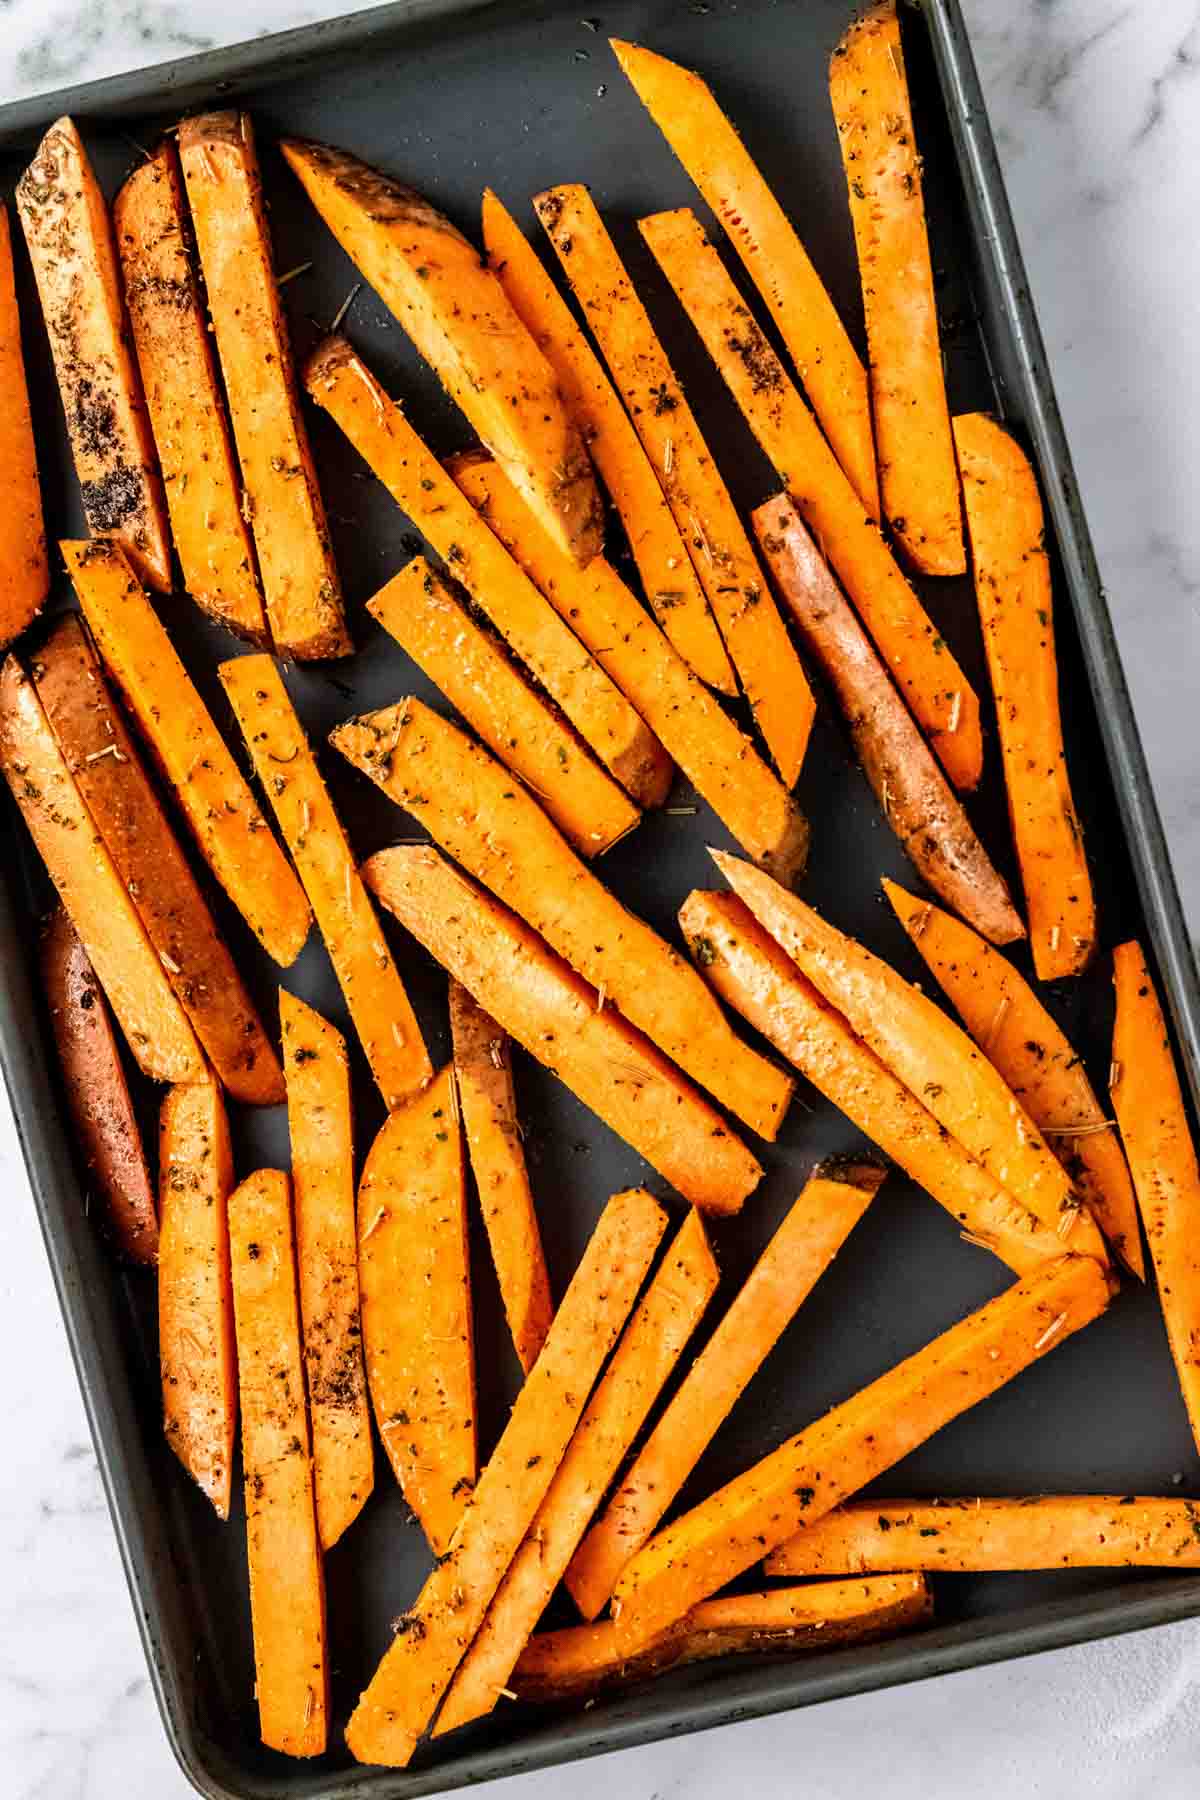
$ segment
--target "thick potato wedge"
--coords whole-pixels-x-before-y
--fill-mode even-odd
[[[108,1007],[82,944],[64,908],[60,904],[46,920],[38,946],[41,977],[78,1152],[87,1172],[89,1194],[94,1186],[99,1198],[103,1223],[121,1253],[135,1263],[153,1264],[158,1256],[159,1236],[154,1190]]]
[[[867,374],[822,283],[794,229],[711,90],[699,75],[639,46],[611,38],[610,44],[624,73],[725,230],[775,320],[825,434],[869,518],[879,519],[879,498]]]
[[[377,896],[516,1041],[554,1073],[687,1198],[704,1211],[735,1213],[761,1178],[761,1167],[714,1110],[660,1053],[588,984],[548,949],[543,940],[428,846],[397,847],[377,853],[363,866],[364,877]]]
[[[616,1194],[606,1206],[565,1294],[535,1368],[521,1390],[448,1554],[440,1558],[412,1608],[399,1619],[396,1634],[350,1719],[345,1739],[358,1761],[405,1767],[434,1715],[560,1465],[603,1364],[624,1325],[667,1224],[666,1214],[644,1189]]]
[[[958,1415],[983,1400],[1106,1310],[1111,1293],[1106,1273],[1092,1257],[1067,1256],[1025,1278],[827,1414],[662,1531],[627,1565],[613,1599],[617,1643],[623,1654],[636,1649],[793,1535],[868,1483]]]
[[[555,541],[577,562],[584,565],[603,547],[602,511],[582,437],[564,407],[553,372],[483,257],[446,217],[413,190],[336,149],[310,142],[284,141],[282,152],[327,225],[405,330]]]
[[[317,1756],[326,1749],[329,1691],[323,1566],[317,1536],[296,1289],[297,1278],[288,1178],[268,1168],[249,1176],[229,1198],[228,1215],[240,1400],[249,1578],[260,1733],[265,1745],[294,1756]]]
[[[511,303],[553,369],[562,397],[588,446],[595,468],[620,516],[651,610],[680,657],[702,681],[731,696],[738,687],[715,621],[653,467],[607,375],[527,238],[492,189],[485,189],[482,206],[482,231],[489,262]]]
[[[238,1385],[230,1265],[227,1205],[233,1186],[233,1154],[225,1108],[216,1082],[209,1080],[171,1088],[163,1098],[159,1134],[160,1244],[158,1279],[159,1342],[164,1428],[168,1444],[223,1521],[229,1517],[238,1410]]]
[[[179,152],[230,410],[245,491],[242,506],[254,537],[271,635],[279,654],[307,661],[343,657],[353,652],[343,613],[341,588],[295,380],[288,331],[273,271],[271,242],[250,118],[245,112],[228,111],[186,119],[178,129]]]
[[[141,1070],[151,1079],[172,1082],[202,1080],[206,1072],[202,1052],[186,1015],[72,777],[33,685],[12,653],[0,670],[0,764],[35,844]]]
[[[314,1485],[319,1540],[323,1551],[331,1547],[358,1515],[373,1489],[374,1465],[362,1345],[355,1207],[353,1121],[347,1052],[341,1033],[301,1000],[281,989],[280,1014],[286,1076],[299,1294],[314,1464]]]
[[[283,1078],[277,1056],[172,830],[106,682],[101,664],[77,615],[68,614],[59,621],[30,666],[35,689],[75,783],[165,971],[217,1075],[233,1099],[249,1105],[275,1105],[284,1099]]]
[[[448,1064],[422,1094],[388,1118],[368,1154],[358,1193],[358,1250],[363,1339],[369,1388],[380,1436],[404,1495],[436,1555],[442,1555],[450,1544],[472,1492],[477,1471],[475,1368],[463,1151],[453,1067]]]
[[[781,599],[825,673],[847,719],[858,758],[896,837],[930,887],[993,943],[1009,943],[1026,935],[1004,880],[996,870],[854,612],[848,604],[790,498],[783,494],[752,513],[752,523]]]
[[[5,470],[6,496],[4,530],[0,540],[0,648],[6,648],[26,628],[41,609],[49,589],[49,568],[35,446],[21,342],[21,329],[15,289],[8,208],[0,202],[0,466]]]
[[[50,127],[17,187],[16,201],[41,299],[85,514],[91,533],[112,537],[123,546],[141,581],[162,592],[171,589],[171,559],[166,510],[144,398],[132,354],[109,213],[74,120],[65,116]]]
[[[808,846],[807,822],[784,786],[718,702],[710,696],[602,555],[581,572],[557,550],[494,461],[468,453],[450,461],[454,478],[519,565],[591,651],[744,850],[783,881],[791,881],[802,869]]]
[[[311,927],[311,913],[304,892],[159,620],[117,545],[102,541],[61,543],[85,618],[102,657],[177,800],[205,860],[263,946],[284,967],[295,961]]]
[[[385,945],[375,911],[312,751],[273,659],[263,653],[225,661],[218,671],[259,776],[311,904],[371,1070],[389,1109],[401,1104],[427,1083],[434,1071],[415,1015],[392,954]]]
[[[133,338],[162,474],[172,532],[187,592],[206,613],[253,643],[266,646],[269,637],[250,534],[242,510],[241,488],[210,340],[207,315],[193,260],[190,226],[176,147],[167,139],[127,179],[113,202],[113,220]]]
[[[488,630],[477,622],[424,557],[416,556],[368,602],[368,610],[437,685],[488,748],[538,796],[544,808],[582,856],[597,857],[637,826],[640,814],[628,796],[596,762],[546,698],[533,686]]]

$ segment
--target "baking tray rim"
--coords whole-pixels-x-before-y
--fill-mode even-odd
[[[1017,363],[1022,419],[1034,449],[1140,899],[1194,1105],[1200,1108],[1200,979],[1093,549],[959,0],[905,0],[925,17],[983,272],[998,297]],[[834,1651],[812,1662],[771,1662],[747,1668],[712,1694],[684,1694],[672,1714],[639,1715],[636,1704],[589,1735],[579,1714],[533,1739],[467,1752],[456,1762],[402,1772],[361,1769],[302,1786],[310,1800],[349,1800],[350,1795],[416,1797],[851,1695],[1200,1616],[1200,1576],[1150,1581],[1120,1595],[1100,1592],[958,1623],[879,1645]],[[151,1507],[140,1504],[121,1449],[136,1442],[131,1399],[108,1391],[103,1375],[105,1326],[76,1268],[70,1239],[57,1228],[54,1194],[75,1181],[37,1036],[27,1030],[32,1000],[11,880],[4,879],[0,896],[0,1062],[156,1701],[170,1747],[185,1777],[210,1800],[241,1800],[211,1770],[186,1702],[187,1675],[162,1648],[171,1631],[151,1564],[165,1553],[165,1534]],[[257,80],[273,84],[317,57],[349,55],[378,40],[395,41],[414,28],[502,10],[503,0],[391,0],[382,5],[0,105],[0,144],[13,144],[65,113],[99,117],[138,105],[157,112],[201,90],[224,101]],[[279,1793],[272,1779],[243,1793]]]

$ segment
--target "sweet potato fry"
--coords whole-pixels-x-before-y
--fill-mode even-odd
[[[883,961],[753,867],[716,851],[712,856],[736,892],[827,1001],[842,1012],[850,1026],[953,1136],[1045,1225],[1057,1231],[1065,1213],[1077,1214],[1071,1246],[1104,1259],[1103,1241],[1089,1215],[1082,1214],[1069,1177],[1003,1079],[961,1029],[936,1005]]]
[[[193,260],[190,228],[177,151],[168,139],[126,179],[113,204],[113,220],[131,326],[153,434],[161,464],[170,522],[187,592],[206,613],[249,641],[265,647],[269,638],[250,534],[242,511],[241,488],[209,335],[207,315]]]
[[[1118,1256],[1139,1279],[1145,1278],[1134,1188],[1117,1134],[1104,1116],[1080,1058],[1024,978],[965,925],[885,879],[883,888],[902,925],[975,1041],[1040,1128]]]
[[[172,1450],[224,1520],[229,1516],[238,1408],[238,1384],[231,1282],[227,1205],[233,1186],[233,1154],[225,1109],[218,1086],[212,1079],[168,1089],[161,1106],[159,1140],[160,1238],[158,1281],[159,1346],[165,1435]]]
[[[103,659],[174,794],[207,863],[261,943],[279,964],[289,966],[304,945],[312,921],[303,891],[163,627],[118,546],[104,540],[63,542],[61,547],[85,617]]]
[[[240,1400],[249,1577],[260,1732],[264,1744],[294,1756],[319,1756],[326,1747],[329,1698],[323,1567],[317,1537],[296,1290],[296,1271],[288,1177],[275,1170],[260,1170],[242,1183],[229,1198],[228,1215]]]
[[[316,918],[373,1075],[389,1109],[401,1104],[432,1077],[433,1067],[403,982],[384,940],[373,905],[359,875],[355,858],[275,662],[268,655],[259,654],[227,660],[218,672]]]
[[[1024,1571],[1073,1567],[1200,1567],[1200,1510],[1193,1501],[1125,1496],[1047,1495],[1016,1498],[852,1502],[827,1514],[776,1549],[763,1565],[768,1576],[828,1576],[896,1570],[969,1571]]]
[[[35,446],[22,349],[20,320],[15,289],[8,208],[0,202],[0,466],[5,470],[6,498],[4,531],[0,541],[0,648],[6,648],[27,627],[41,609],[49,589],[49,569]]]
[[[522,1389],[449,1552],[429,1576],[413,1607],[400,1619],[396,1635],[350,1719],[345,1738],[358,1761],[404,1767],[436,1711],[555,1475],[602,1367],[631,1310],[667,1222],[665,1213],[643,1189],[615,1195],[608,1203],[562,1301],[537,1364]]]
[[[434,1733],[435,1737],[492,1711],[593,1513],[684,1348],[720,1279],[700,1215],[693,1210],[669,1247],[640,1307],[625,1329],[608,1368],[567,1447],[552,1482],[487,1611],[480,1629],[450,1685]]]
[[[807,824],[786,790],[717,701],[707,693],[605,559],[597,556],[584,572],[574,568],[541,530],[497,465],[468,453],[449,464],[459,487],[477,507],[518,564],[584,642],[747,853],[786,881],[799,873],[807,851]]]
[[[285,1097],[279,1061],[165,814],[105,680],[101,664],[77,614],[61,617],[31,665],[34,687],[80,795],[145,928],[147,936],[220,1081],[234,1099],[249,1105],[274,1105]]]
[[[583,566],[602,548],[603,520],[591,467],[580,433],[566,412],[553,372],[485,260],[449,220],[416,192],[343,152],[315,143],[284,141],[282,152],[328,227],[390,309],[559,546]]]
[[[834,50],[830,65],[830,93],[847,180],[850,212],[856,240],[869,352],[871,404],[884,515],[912,565],[921,573],[952,576],[966,571],[960,494],[946,397],[930,249],[924,210],[921,158],[917,152],[895,0],[883,0],[852,23]]]
[[[368,602],[368,610],[437,685],[491,751],[539,796],[542,805],[581,854],[590,858],[601,854],[638,825],[639,812],[625,793],[593,759],[587,749],[484,627],[477,623],[423,556],[416,556]]]
[[[459,982],[450,980],[449,1007],[458,1097],[471,1163],[500,1292],[517,1357],[528,1375],[544,1343],[553,1315],[550,1286],[522,1143],[513,1085],[509,1039]]]
[[[489,262],[511,304],[553,369],[563,400],[588,446],[595,468],[620,516],[651,610],[678,654],[699,678],[725,694],[736,694],[736,681],[717,627],[653,468],[629,419],[599,361],[526,237],[491,188],[484,190],[481,227]]]
[[[926,1622],[932,1612],[932,1595],[921,1574],[903,1574],[863,1580],[815,1583],[754,1594],[727,1595],[701,1602],[691,1613],[631,1655],[622,1654],[617,1644],[618,1628],[614,1620],[538,1633],[531,1639],[512,1677],[518,1699],[545,1702],[582,1698],[687,1664],[731,1654],[758,1651],[804,1653],[878,1639]]]
[[[194,1032],[69,771],[34,688],[15,656],[10,653],[0,670],[0,764],[36,846],[139,1067],[151,1080],[198,1081],[204,1077],[203,1057]]]
[[[358,1250],[363,1339],[371,1398],[381,1438],[405,1497],[437,1555],[447,1550],[469,1499],[477,1472],[475,1370],[463,1154],[453,1067],[448,1065],[420,1095],[387,1119],[368,1155],[358,1195]]]
[[[39,963],[51,1027],[62,1072],[75,1143],[87,1173],[89,1191],[98,1192],[103,1223],[121,1254],[138,1264],[153,1264],[158,1254],[159,1236],[153,1186],[109,1011],[83,946],[64,908],[59,904],[45,923],[39,943]]]
[[[273,271],[271,240],[249,114],[229,110],[185,119],[178,130],[179,152],[245,488],[242,510],[253,534],[272,637],[280,655],[309,660],[343,657],[352,652],[323,504],[298,396],[287,325]]]
[[[751,521],[782,601],[823,669],[847,719],[859,761],[899,842],[929,886],[994,943],[1008,943],[1026,935],[1004,880],[996,870],[866,634],[805,527],[793,502],[784,494],[754,511]]]
[[[626,76],[725,230],[774,318],[826,436],[870,519],[879,518],[879,497],[867,375],[830,298],[788,218],[702,77],[640,46],[612,39],[610,44]]]
[[[706,1345],[691,1367],[639,1454],[577,1550],[566,1573],[566,1584],[585,1619],[594,1620],[611,1596],[624,1568],[648,1540],[718,1430],[870,1203],[887,1173],[881,1164],[850,1160],[819,1163]]]
[[[717,622],[755,720],[785,785],[790,788],[798,778],[816,708],[811,691],[727,488],[713,460],[670,363],[586,187],[570,183],[536,196],[534,203],[655,470]]]
[[[1021,870],[1035,969],[1042,982],[1078,974],[1092,957],[1097,937],[1096,907],[1079,820],[1074,806],[1062,738],[1049,564],[1044,545],[1044,522],[1036,478],[1024,453],[1004,428],[982,413],[957,416],[954,427],[972,554],[975,590],[993,692],[1013,837]]]
[[[736,288],[694,214],[683,210],[642,220],[640,228],[748,424],[849,596],[915,717],[957,789],[976,787],[982,770],[982,738],[977,697],[870,518],[785,369]]]
[[[308,391],[333,417],[371,469],[418,528],[601,761],[636,801],[660,791],[662,750],[642,720],[499,543],[344,338],[330,338],[317,348],[305,368]]]
[[[328,1551],[361,1511],[374,1485],[373,1454],[362,1347],[355,1207],[353,1121],[347,1052],[341,1033],[304,1002],[281,989],[280,1014],[286,1076],[300,1310],[313,1450],[316,1517],[321,1548]]]
[[[633,1025],[741,1120],[767,1139],[775,1138],[793,1092],[790,1078],[739,1040],[699,975],[653,929],[626,909],[578,859],[539,806],[483,749],[417,699],[407,698],[393,706],[336,728],[330,741],[393,800],[421,822],[441,848],[515,912]]]
[[[1105,1310],[1111,1294],[1106,1273],[1092,1256],[1068,1256],[1031,1274],[821,1418],[653,1538],[625,1570],[613,1598],[619,1649],[634,1649],[885,1470],[958,1415],[984,1399]]]
[[[1113,951],[1116,1004],[1110,1089],[1159,1286],[1164,1320],[1193,1434],[1200,1446],[1200,1164],[1189,1126],[1181,1085],[1161,1007],[1140,945],[1129,941]]]
[[[380,851],[363,866],[368,885],[416,938],[526,1050],[554,1072],[587,1105],[695,1205],[710,1212],[735,1213],[761,1178],[761,1166],[724,1124],[720,1116],[652,1045],[549,949],[537,935],[428,846],[409,846]]]
[[[993,1251],[1020,1276],[1073,1247],[1078,1215],[1062,1215],[1070,1226],[1065,1238],[1042,1223],[975,1160],[852,1031],[841,1014],[827,1003],[733,893],[693,891],[680,910],[679,918],[693,955],[716,992],[955,1219],[967,1241]]]
[[[89,531],[114,537],[126,551],[141,580],[163,592],[171,587],[170,545],[161,483],[140,383],[131,352],[117,259],[107,208],[74,120],[63,116],[48,129],[16,189],[16,202],[38,287]]]

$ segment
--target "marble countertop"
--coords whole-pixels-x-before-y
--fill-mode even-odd
[[[1200,932],[1200,797],[1193,727],[1200,656],[1200,450],[1194,277],[1200,283],[1193,173],[1200,164],[1200,13],[1194,0],[966,0],[966,10],[1131,687],[1192,928]],[[592,1800],[618,1781],[632,1800],[705,1799],[747,1789],[767,1800],[803,1789],[814,1800],[844,1800],[874,1790],[898,1800],[957,1800],[966,1783],[985,1800],[1088,1795],[1091,1800],[1191,1800],[1200,1750],[1200,1621],[774,1718],[577,1766],[569,1782],[576,1800]],[[0,1571],[0,1783],[15,1800],[166,1800],[191,1792],[172,1761],[158,1723],[13,1129],[0,1099]],[[0,96],[17,97],[345,11],[335,0],[210,0],[202,10],[163,0],[0,0]],[[491,1788],[497,1800],[551,1800],[565,1785],[553,1770]]]

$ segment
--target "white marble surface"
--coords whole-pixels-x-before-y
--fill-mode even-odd
[[[1200,784],[1195,780],[1194,709],[1200,658],[1200,383],[1195,331],[1200,274],[1193,177],[1200,162],[1200,11],[1189,0],[967,0],[967,11],[1080,477],[1191,921],[1200,928]],[[580,1800],[620,1787],[635,1800],[716,1800],[736,1791],[842,1800],[873,1790],[899,1800],[959,1800],[964,1790],[988,1799],[1191,1800],[1200,1752],[1200,1622],[850,1701],[577,1767],[568,1788]],[[0,1791],[17,1800],[163,1800],[188,1792],[160,1733],[11,1124],[0,1106],[0,1620]],[[0,0],[0,96],[30,93],[346,10],[285,0],[209,0],[204,9],[152,0]],[[548,1800],[566,1787],[561,1772],[503,1785],[517,1800]]]

